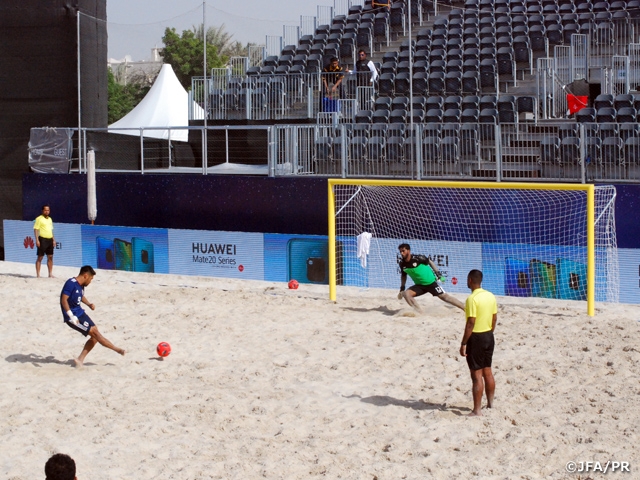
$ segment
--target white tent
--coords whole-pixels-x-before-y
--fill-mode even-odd
[[[109,126],[110,133],[140,136],[140,128],[144,126],[143,137],[166,139],[188,142],[188,129],[146,129],[152,127],[187,127],[189,123],[188,94],[177,78],[170,64],[164,64],[161,69],[153,85],[145,97],[134,109],[121,119]],[[204,118],[204,112],[201,107],[194,102],[194,115],[198,118]],[[115,129],[131,129],[129,130],[113,130]]]

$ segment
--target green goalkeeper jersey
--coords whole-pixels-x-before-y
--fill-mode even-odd
[[[417,285],[429,285],[436,282],[437,278],[433,270],[429,264],[428,258],[423,255],[412,255],[411,259],[407,261],[402,260],[399,265],[402,272],[407,274],[413,281]]]

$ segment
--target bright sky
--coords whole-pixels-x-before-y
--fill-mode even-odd
[[[180,33],[202,23],[204,0],[107,0],[108,58],[120,59],[129,54],[135,61],[151,59],[151,48],[164,46],[161,40],[166,27],[173,27]],[[317,5],[333,6],[334,0],[235,0],[230,1],[206,0],[205,16],[207,27],[225,25],[227,31],[233,35],[233,39],[243,43],[252,42],[264,45],[266,35],[283,36],[283,25],[300,25],[300,16],[317,16]]]

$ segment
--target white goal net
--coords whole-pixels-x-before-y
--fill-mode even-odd
[[[468,293],[466,282],[467,273],[475,268],[484,272],[483,286],[498,295],[586,300],[589,251],[593,252],[595,271],[595,301],[618,302],[619,282],[614,211],[616,190],[611,186],[546,185],[494,184],[488,185],[447,182],[382,182],[377,186],[374,181],[332,181],[334,204],[336,259],[336,284],[365,287],[398,288],[401,282],[397,262],[398,244],[409,243],[412,253],[428,255],[446,276],[445,291]],[[589,236],[588,190],[594,191],[593,242],[590,250]]]

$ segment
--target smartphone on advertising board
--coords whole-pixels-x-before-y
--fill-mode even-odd
[[[287,253],[288,271],[289,279],[295,279],[300,283],[307,283],[328,284],[328,241],[325,239],[317,239],[295,238],[289,240],[287,246]]]
[[[152,242],[138,237],[132,237],[133,271],[139,272],[154,273],[154,247]]]
[[[132,251],[132,246],[131,242],[116,238],[114,240],[115,262],[115,270],[131,271],[133,270]]]
[[[527,297],[531,296],[531,288],[529,270],[529,262],[514,258],[508,257],[505,260],[505,273],[504,277],[505,283],[505,294],[509,296],[522,297]]]
[[[96,237],[97,259],[97,266],[99,269],[112,270],[115,268],[115,264],[114,241],[108,238],[98,236],[100,237]]]
[[[533,297],[552,298],[556,298],[556,265],[535,259],[533,259],[529,262],[530,268],[531,291]]]
[[[587,268],[585,264],[563,258],[556,259],[557,273],[557,298],[572,300],[586,300]]]

